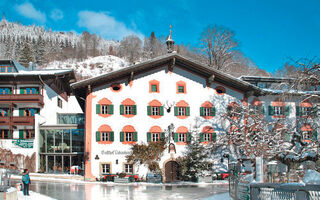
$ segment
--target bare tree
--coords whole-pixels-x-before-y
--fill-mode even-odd
[[[208,65],[215,68],[219,70],[223,69],[234,62],[233,58],[238,46],[238,42],[234,38],[234,32],[222,26],[215,25],[211,25],[206,28],[202,33],[200,41],[201,43],[202,50],[207,56]]]
[[[138,61],[140,57],[142,50],[142,42],[140,38],[134,35],[130,35],[126,37],[120,42],[119,51],[119,53],[121,57],[125,57],[132,65],[135,61]]]

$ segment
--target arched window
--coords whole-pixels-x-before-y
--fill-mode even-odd
[[[128,98],[123,101],[122,102],[120,106],[120,115],[123,115],[125,117],[130,118],[136,115],[137,113],[137,106],[136,106],[134,101],[129,98]]]
[[[126,125],[126,127],[125,125],[120,133],[120,142],[122,142],[124,144],[130,144],[134,143],[138,141],[138,136],[136,131],[134,127],[130,125]]]
[[[212,116],[215,116],[216,111],[215,108],[211,102],[208,101],[204,102],[202,105],[201,103],[200,112],[200,116],[201,116],[206,119],[210,119],[214,117]]]
[[[96,114],[98,114],[100,116],[104,117],[108,117],[113,114],[114,110],[113,104],[112,103],[109,99],[105,98],[101,99],[98,103],[97,105],[96,103]]]
[[[159,126],[154,126],[150,128],[149,132],[147,132],[147,141],[150,142],[157,142],[162,140],[162,142],[165,138],[165,134]]]
[[[174,141],[178,144],[186,144],[191,141],[191,136],[188,130],[185,126],[181,126],[177,128],[177,130],[174,135]]]
[[[214,133],[214,129],[210,126],[205,126],[202,130],[202,132],[200,134],[200,141],[204,143],[213,142],[211,141],[215,142],[216,140],[216,134]]]
[[[296,115],[300,117],[305,118],[312,117],[312,104],[308,101],[307,100],[302,102],[296,107]]]
[[[152,118],[156,119],[161,117],[162,115],[163,117],[163,107],[161,103],[157,100],[154,100],[150,102],[149,103],[147,107],[147,112],[148,116],[150,116]]]
[[[285,103],[281,100],[278,97],[276,100],[272,102],[270,106],[268,107],[268,111],[269,115],[270,115],[274,118],[284,118],[289,115],[290,109],[290,107],[285,105]]]
[[[177,118],[182,119],[184,119],[188,117],[189,115],[190,117],[190,108],[188,103],[183,100],[182,100],[178,102],[174,108],[174,114]]]
[[[105,144],[112,143],[114,140],[114,133],[109,125],[101,125],[96,133],[96,141],[100,144]]]

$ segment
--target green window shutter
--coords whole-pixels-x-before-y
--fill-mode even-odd
[[[101,134],[98,130],[96,133],[96,140],[97,142],[100,141],[100,134]]]
[[[20,94],[25,94],[25,89],[24,88],[20,88]]]
[[[133,141],[137,142],[138,141],[138,137],[137,132],[134,132],[133,135]]]
[[[190,142],[191,140],[191,133],[189,131],[187,134],[187,142]]]
[[[150,116],[151,114],[151,106],[147,106],[147,115]]]
[[[204,107],[200,107],[200,116],[204,116]]]
[[[10,110],[9,108],[7,111],[7,115],[5,116],[10,116],[11,111]]]
[[[8,138],[12,138],[11,135],[11,131],[8,131]]]
[[[174,142],[178,142],[178,133],[174,133]]]
[[[190,107],[186,107],[186,116],[190,116]]]
[[[151,140],[151,132],[147,132],[147,142],[150,142]]]
[[[96,104],[96,114],[100,114],[101,112],[101,108],[100,104]]]
[[[19,139],[24,139],[24,130],[19,130]]]
[[[120,132],[120,142],[124,142],[124,132]]]
[[[24,116],[24,108],[19,108],[19,116]]]
[[[124,105],[120,105],[120,115],[123,115],[124,113]]]
[[[161,132],[160,135],[160,140],[163,141],[165,140],[165,132]]]
[[[110,134],[110,141],[114,141],[114,132],[112,131],[108,134]]]
[[[269,115],[273,115],[274,113],[274,107],[272,106],[268,106],[268,113]]]
[[[313,132],[312,138],[313,142],[317,142],[318,140],[317,132],[315,129]]]
[[[286,106],[285,109],[284,114],[285,116],[289,116],[290,110],[290,106]]]
[[[174,108],[174,116],[178,116],[178,107],[176,105]]]
[[[211,116],[215,116],[216,115],[216,111],[215,107],[212,107],[211,110]]]
[[[35,88],[35,93],[38,94],[39,94],[39,88]]]
[[[300,106],[296,106],[296,116],[301,116],[301,107]]]
[[[216,142],[216,133],[212,133],[212,141],[215,142]]]
[[[204,133],[200,133],[200,142],[204,142]]]
[[[164,110],[163,106],[161,106],[159,107],[160,111],[160,116],[163,116],[164,114]]]
[[[108,105],[109,109],[109,114],[114,114],[114,107],[111,103],[111,105]]]
[[[133,115],[136,115],[137,113],[137,106],[135,105],[133,105]]]
[[[261,109],[261,113],[264,114],[265,114],[265,108],[262,104]]]

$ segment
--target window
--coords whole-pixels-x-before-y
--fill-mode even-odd
[[[9,131],[9,130],[0,130],[0,139],[9,139],[9,134],[10,136]]]
[[[120,115],[124,115],[124,116],[129,118],[132,117],[137,114],[137,106],[136,106],[134,101],[128,98],[128,99],[125,100],[121,103],[120,108]]]
[[[152,142],[156,142],[160,140],[160,134],[158,133],[152,133]]]
[[[133,141],[133,134],[135,133],[131,132],[126,132],[125,135],[125,140],[128,141]]]
[[[301,109],[301,116],[310,116],[312,111],[312,107],[303,107],[299,108]]]
[[[1,73],[5,73],[6,71],[6,67],[5,66],[1,66]]]
[[[185,116],[186,114],[186,108],[184,107],[178,107],[178,116]]]
[[[19,130],[19,139],[34,139],[35,137],[34,130]]]
[[[186,83],[183,81],[178,81],[176,84],[176,93],[179,94],[186,94],[187,93],[186,88]]]
[[[133,106],[124,106],[125,110],[125,115],[132,115],[133,113]]]
[[[39,94],[39,88],[37,87],[21,87],[20,90],[20,94]]]
[[[129,173],[132,174],[133,172],[133,164],[125,164],[125,173]]]
[[[62,100],[59,98],[57,98],[57,106],[61,108],[62,108]]]
[[[178,136],[178,142],[186,142],[186,134],[184,133],[179,133]]]
[[[147,107],[147,115],[150,116],[155,119],[160,118],[162,115],[163,117],[163,110],[164,112],[162,104],[157,100],[154,100],[150,102],[149,103]]]
[[[219,86],[215,88],[216,92],[218,95],[222,95],[226,93],[226,89],[224,87],[220,86]]]
[[[178,93],[184,93],[185,89],[184,91],[184,86],[178,86]]]
[[[203,111],[203,113],[204,111],[203,116],[211,116],[211,108],[204,108]]]
[[[274,106],[274,114],[272,114],[277,116],[278,115],[284,115],[284,107],[280,106]]]
[[[109,141],[110,139],[110,133],[106,132],[101,132],[101,141]]]
[[[204,141],[206,142],[211,141],[211,133],[204,133],[203,138],[204,136]]]
[[[6,87],[2,88],[0,88],[0,95],[3,94],[12,94],[12,88]]]
[[[101,105],[101,114],[108,114],[108,106],[106,105]]]
[[[121,84],[115,83],[117,84],[112,84],[110,88],[112,90],[110,91],[116,92],[120,92],[122,88]]]
[[[35,116],[35,114],[39,114],[40,110],[39,108],[19,108],[19,116]]]
[[[264,112],[264,106],[260,105],[250,105],[250,109],[249,107],[250,111],[250,114],[254,114],[255,115],[260,114],[264,114],[265,110]]]
[[[151,92],[158,92],[158,90],[157,85],[153,84],[151,86]]]
[[[9,108],[0,108],[0,117],[10,116],[9,115]]]
[[[102,171],[102,175],[110,174],[110,164],[101,164]]]
[[[113,105],[111,104],[96,104],[96,114],[108,115],[112,115],[113,113]],[[104,115],[103,117],[105,117]]]
[[[312,140],[313,136],[312,138],[313,134],[312,131],[303,131],[302,134],[303,140]]]
[[[35,137],[34,131],[32,130],[25,130],[25,134],[27,136],[24,138],[29,139],[34,139]]]
[[[160,115],[160,111],[159,113],[160,108],[158,107],[151,107],[152,112],[151,115]]]

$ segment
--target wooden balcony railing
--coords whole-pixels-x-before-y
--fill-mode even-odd
[[[43,96],[39,94],[0,94],[0,103],[37,103],[42,106],[43,106],[44,102],[43,101]]]
[[[34,126],[35,122],[35,117],[33,116],[15,116],[11,117],[0,117],[0,125],[16,126],[17,125],[25,125]]]

